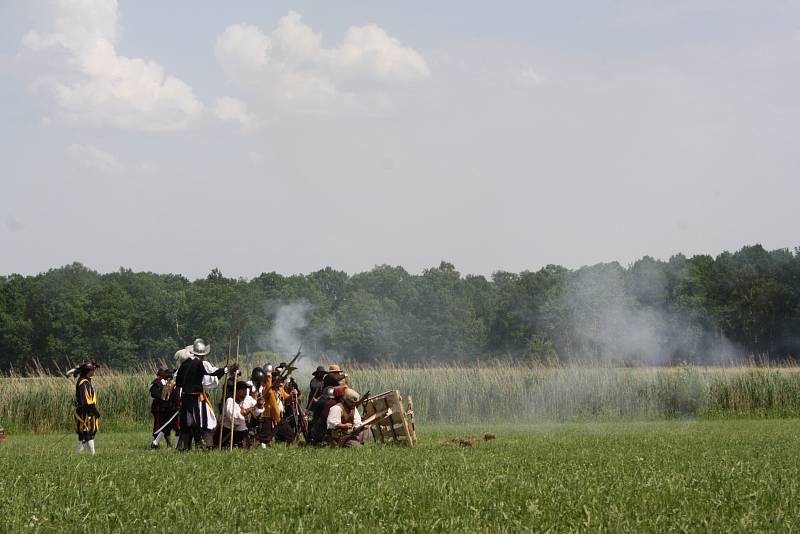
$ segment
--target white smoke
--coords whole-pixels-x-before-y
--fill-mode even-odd
[[[284,354],[295,354],[298,349],[303,342],[305,331],[309,324],[308,314],[314,309],[308,301],[304,300],[278,306],[275,310],[270,331],[266,335],[266,346],[273,352]]]
[[[298,369],[294,375],[304,380],[309,377],[319,364],[311,352],[319,335],[310,328],[310,315],[313,311],[313,307],[306,299],[293,302],[281,304],[275,307],[272,314],[271,327],[267,334],[263,337],[262,345],[271,351],[281,355],[287,363],[294,357],[298,350],[302,351],[303,355],[295,365]]]
[[[700,326],[696,317],[692,319],[660,302],[639,303],[625,286],[622,268],[614,263],[581,269],[573,273],[559,304],[568,319],[568,334],[562,342],[571,357],[619,363],[673,364],[681,361],[698,362],[720,362],[736,360],[743,352],[719,332],[711,332]],[[660,294],[661,287],[652,287],[652,294]]]

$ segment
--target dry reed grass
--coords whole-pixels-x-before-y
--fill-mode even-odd
[[[573,366],[552,368],[507,363],[493,365],[410,367],[401,365],[349,366],[352,386],[362,392],[369,390],[374,394],[395,389],[414,396],[416,417],[421,422],[472,423],[478,422],[560,420],[576,418],[609,419],[650,419],[680,417],[792,417],[800,415],[800,368],[717,367],[625,368]],[[0,425],[10,429],[40,431],[68,430],[71,426],[74,381],[40,371],[31,376],[12,374],[0,378]],[[153,378],[152,366],[144,366],[135,372],[100,371],[94,379],[105,428],[141,428],[150,422],[148,385]],[[297,381],[306,386],[308,377],[300,374]]]

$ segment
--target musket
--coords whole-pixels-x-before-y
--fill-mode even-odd
[[[337,445],[342,447],[350,440],[355,438],[364,430],[371,427],[374,424],[389,418],[393,413],[392,408],[387,408],[386,410],[376,413],[362,421],[361,425],[355,427],[348,431],[337,440]]]
[[[299,398],[295,397],[293,405],[294,414],[296,419],[297,433],[302,433],[307,442],[308,428],[308,422],[307,417],[304,411],[299,404]]]
[[[358,402],[357,405],[366,405],[366,403],[372,400],[382,397],[386,395],[394,392],[394,390],[390,390],[377,395],[368,396],[370,392],[365,393],[362,397]]]
[[[302,343],[299,347],[297,352],[293,359],[288,363],[279,376],[279,380],[282,380],[288,377],[294,369],[293,368],[293,364],[297,362],[302,355],[301,351],[302,347]]]

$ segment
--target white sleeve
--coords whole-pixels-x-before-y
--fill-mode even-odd
[[[233,418],[234,421],[245,421],[245,419],[241,412],[241,408],[239,404],[235,403],[232,398],[228,398],[226,402],[225,411],[226,417],[226,421],[229,421]]]
[[[362,423],[362,418],[357,407],[355,408],[354,409],[354,418],[353,416],[354,422],[354,426],[359,427]]]
[[[242,407],[246,409],[251,408],[255,408],[254,413],[257,416],[261,415],[265,410],[264,408],[258,408],[256,399],[254,399],[251,395],[247,395],[242,403]]]
[[[204,389],[208,389],[216,387],[219,383],[219,379],[215,376],[207,374],[202,378],[202,386]],[[206,373],[213,373],[217,371],[218,369],[208,362],[204,360],[203,362],[204,368]]]
[[[334,405],[330,410],[327,419],[327,429],[331,430],[336,429],[337,425],[341,424],[341,407],[338,405]]]
[[[235,404],[232,397],[226,400],[224,414],[225,415],[224,420],[231,427],[230,422],[234,420],[235,416],[234,408]]]

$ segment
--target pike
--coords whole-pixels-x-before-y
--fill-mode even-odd
[[[219,449],[222,450],[222,429],[224,428],[225,414],[225,404],[226,402],[228,378],[226,373],[223,389],[223,395],[221,405],[222,406],[219,439]],[[230,333],[228,336],[228,350],[226,358],[226,370],[230,366],[231,350],[232,340],[232,336]]]
[[[230,423],[230,446],[229,448],[232,452],[234,440],[235,424],[235,415],[236,393],[238,379],[237,376],[239,361],[239,357],[240,335],[238,331],[237,332],[236,359],[237,371],[233,375],[234,380],[233,385],[233,399],[232,397],[233,404],[232,411],[232,415]],[[222,429],[220,429],[220,433],[222,433]]]

